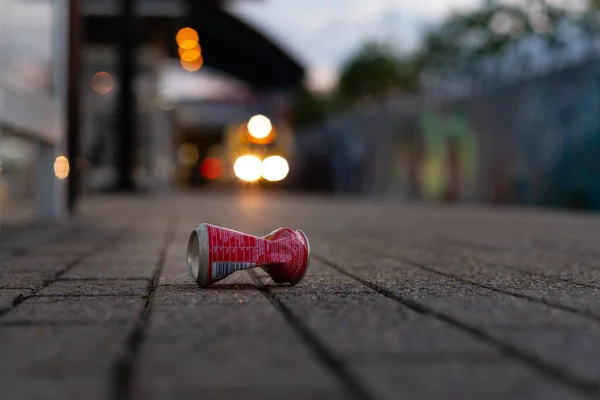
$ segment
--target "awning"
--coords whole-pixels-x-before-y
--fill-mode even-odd
[[[304,75],[304,69],[283,50],[258,31],[220,7],[201,4],[197,1],[191,0],[186,7],[163,1],[164,11],[160,9],[157,2],[140,1],[138,9],[139,20],[138,33],[138,43],[154,43],[164,48],[170,57],[178,58],[175,36],[178,30],[185,26],[192,26],[199,34],[205,65],[229,74],[247,83],[256,89],[275,90],[285,90],[293,88],[300,83]],[[109,45],[118,42],[118,2],[113,9],[109,5],[113,2],[104,0],[102,8],[84,7],[84,40],[88,43]],[[90,6],[95,1],[89,1]]]

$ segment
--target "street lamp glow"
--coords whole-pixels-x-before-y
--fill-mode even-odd
[[[55,175],[58,179],[63,180],[67,178],[69,174],[70,168],[68,159],[64,156],[58,156],[55,161],[54,166],[54,171]]]
[[[200,55],[195,61],[189,62],[182,59],[180,59],[180,61],[182,68],[189,72],[194,72],[198,70],[202,67],[203,63],[203,57]]]
[[[261,173],[263,178],[269,181],[275,182],[285,179],[289,172],[289,167],[288,163],[284,157],[278,156],[272,156],[267,158],[262,162],[262,166]]]
[[[198,43],[199,39],[198,33],[193,29],[189,27],[186,27],[179,30],[176,36],[176,41],[179,46],[184,49],[190,49],[194,47]]]
[[[262,171],[262,163],[260,159],[255,156],[249,155],[244,155],[246,156],[241,156],[235,161],[234,166],[234,172],[236,176],[240,179],[244,181],[251,182],[258,180],[261,176]]]
[[[196,45],[189,49],[180,48],[178,52],[179,52],[180,58],[183,61],[189,62],[193,62],[197,60],[201,57],[201,49],[200,47],[197,43]]]
[[[272,129],[272,124],[270,120],[266,116],[262,115],[255,115],[249,120],[248,125],[248,131],[250,135],[257,139],[263,139],[267,137],[271,133]]]

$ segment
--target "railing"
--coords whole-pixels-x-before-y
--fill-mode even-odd
[[[60,127],[61,123],[60,119],[60,115],[53,101],[45,96],[38,96],[28,93],[20,92],[16,89],[12,88],[5,82],[0,82],[0,125],[9,133],[48,145],[55,145],[59,137]]]

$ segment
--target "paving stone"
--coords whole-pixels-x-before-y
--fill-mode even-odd
[[[177,399],[194,398],[201,392],[203,399],[213,400],[234,399],[262,400],[273,399],[300,400],[309,399],[348,399],[350,395],[339,388],[332,388],[314,387],[309,384],[299,385],[295,383],[289,384],[284,387],[267,386],[263,387],[251,386],[241,386],[233,382],[217,387],[207,384],[202,380],[195,380],[190,376],[186,376],[185,380],[174,380],[164,376],[157,376],[149,383],[140,385],[136,388],[135,399]]]
[[[84,254],[88,254],[59,279],[9,311],[15,296],[30,289],[0,289],[0,392],[18,398],[110,398],[115,361],[131,340],[140,345],[131,373],[133,398],[303,398],[343,399],[357,397],[347,388],[349,380],[376,398],[494,398],[561,399],[580,398],[575,381],[566,385],[559,376],[577,377],[600,393],[597,346],[600,329],[597,239],[600,217],[535,210],[509,210],[478,206],[437,206],[338,198],[333,199],[245,193],[241,196],[208,193],[162,197],[85,197],[77,217],[61,226],[19,226],[0,245],[0,279],[0,287],[40,288],[42,275],[51,277]],[[304,280],[296,286],[275,285],[261,269],[234,274],[208,289],[201,289],[187,276],[185,252],[190,231],[204,220],[260,235],[278,226],[298,227],[308,232],[314,256]],[[164,263],[158,286],[151,298],[149,320],[142,331],[130,336],[140,317],[148,285],[160,258]],[[497,343],[509,346],[522,355],[517,358]],[[405,262],[405,258],[435,271],[431,272]],[[559,371],[558,375],[545,373],[541,365]],[[369,282],[371,288],[337,269]],[[12,250],[26,247],[27,252],[17,256]],[[254,284],[266,285],[266,296]],[[578,313],[561,309],[557,306],[576,308]],[[168,228],[171,242],[165,249]],[[502,265],[506,260],[519,265]]]
[[[14,289],[10,290],[0,290],[0,310],[11,308],[14,300],[21,296],[27,296],[31,294],[31,290],[23,289]]]
[[[79,264],[62,276],[63,279],[137,279],[151,279],[154,275],[156,267],[156,263],[142,264],[121,264],[113,262],[84,262]]]
[[[417,313],[383,296],[354,295],[342,297],[334,296],[321,297],[313,299],[302,295],[292,295],[284,296],[276,296],[325,343],[327,347],[339,354],[350,357],[373,354],[434,354],[447,353],[458,354],[462,353],[470,355],[477,353],[490,354],[498,351],[492,346],[457,329],[437,319]]]
[[[136,386],[138,394],[145,394],[154,392],[163,393],[166,385],[181,387],[182,391],[193,390],[211,393],[230,392],[239,387],[265,388],[259,392],[251,390],[250,395],[256,396],[267,393],[281,393],[290,386],[307,387],[302,393],[320,393],[340,398],[341,389],[338,382],[310,352],[269,302],[243,305],[225,305],[194,307],[182,309],[157,309],[154,313],[140,360],[140,372]]]
[[[476,262],[494,263],[511,267],[537,274],[540,274],[560,279],[566,279],[585,284],[595,286],[600,286],[600,258],[587,257],[580,254],[567,254],[554,250],[540,251],[535,249],[528,251],[493,251],[467,248],[462,247],[456,250],[463,257],[468,258]]]
[[[122,264],[145,265],[154,265],[158,262],[159,256],[158,249],[163,246],[161,245],[154,251],[149,251],[141,253],[131,253],[124,249],[118,249],[111,247],[109,252],[103,253],[97,253],[87,258],[86,261],[93,263],[107,263]]]
[[[372,293],[373,291],[359,282],[351,278],[339,274],[326,276],[314,275],[306,275],[301,282],[294,286],[277,284],[268,279],[265,283],[268,288],[275,293],[299,293],[308,295],[313,294],[353,294]]]
[[[47,280],[52,278],[52,274],[40,273],[4,273],[0,272],[0,289],[29,289],[33,290],[42,287]]]
[[[592,288],[575,287],[567,282],[538,280],[521,276],[508,280],[503,269],[501,275],[493,272],[492,268],[483,269],[491,276],[486,282],[480,282],[487,287],[507,290],[507,294],[500,293],[446,276],[435,273],[435,270],[444,271],[449,264],[438,261],[433,268],[433,272],[416,267],[383,255],[377,256],[370,254],[365,256],[357,256],[355,261],[344,259],[344,268],[356,272],[366,279],[376,283],[401,297],[424,301],[441,309],[447,308],[457,311],[468,307],[471,311],[464,314],[479,323],[484,322],[501,325],[571,325],[576,324],[587,326],[595,322],[575,314],[546,305],[511,296],[509,293],[522,294],[552,303],[561,304],[593,313],[600,312],[599,304],[591,300],[600,295],[600,291]],[[327,258],[338,249],[337,254],[344,252],[348,245],[327,248]],[[469,270],[469,266],[463,263],[465,272]],[[480,309],[479,313],[474,313],[474,306]],[[459,264],[453,264],[453,268],[458,268]],[[474,283],[479,283],[477,279],[472,279]]]
[[[400,261],[384,257],[378,258],[371,255],[354,257],[346,256],[341,260],[339,256],[335,258],[335,249],[332,253],[324,253],[323,257],[328,260],[340,263],[344,270],[366,281],[372,282],[383,288],[404,298],[421,299],[450,299],[448,298],[493,295],[493,291],[456,280],[452,278],[423,270]],[[337,254],[341,253],[345,249],[341,248]]]
[[[193,283],[192,278],[191,278],[186,265],[186,260],[182,260],[181,262],[166,261],[160,279],[160,285],[187,285]]]
[[[104,281],[56,281],[37,293],[40,296],[119,296],[128,295],[143,296],[147,294],[147,289],[148,283],[144,281],[107,280],[106,280]]]
[[[549,380],[516,362],[506,360],[500,361],[469,363],[459,361],[441,362],[437,360],[429,363],[380,363],[373,365],[357,365],[352,367],[353,372],[369,383],[370,389],[382,399],[414,398],[423,399],[495,399],[552,400],[583,399],[587,397],[570,388]]]
[[[348,268],[367,280],[403,298],[423,304],[438,312],[444,313],[451,318],[484,331],[491,336],[497,336],[498,332],[504,332],[503,328],[515,327],[517,332],[521,329],[538,327],[537,332],[544,332],[542,328],[559,328],[570,329],[578,332],[591,330],[598,333],[600,326],[598,322],[571,312],[556,309],[550,306],[515,297],[467,284],[399,262],[386,260],[385,268],[375,260],[368,273],[360,270],[361,264],[344,264],[344,268]],[[597,359],[595,352],[588,352],[591,356],[578,359],[579,352],[572,353],[572,366],[559,357],[551,358],[558,350],[546,347],[547,353],[542,357],[552,364],[560,368],[565,368],[584,378],[591,379],[590,373],[596,378],[596,369],[587,368],[588,361]],[[500,338],[528,355],[533,347],[526,342],[509,335],[504,335]],[[574,368],[575,364],[579,365],[580,369]],[[540,348],[539,356],[544,352]],[[587,343],[594,342],[588,338]],[[532,338],[537,337],[533,333]]]
[[[487,293],[486,295],[468,296],[458,296],[451,299],[446,298],[431,300],[427,302],[432,308],[456,315],[460,315],[461,320],[477,325],[489,325],[492,329],[496,328],[527,327],[539,329],[546,328],[572,328],[587,329],[600,328],[598,322],[587,317],[522,298],[495,293]]]
[[[94,323],[123,322],[134,323],[145,303],[144,299],[136,297],[114,297],[32,297],[6,314],[0,321],[0,326],[4,323],[24,323],[31,322],[62,323]]]
[[[600,378],[600,364],[598,360],[600,356],[600,330],[589,331],[570,329],[548,329],[542,330],[521,328],[523,329],[499,329],[490,331],[490,334],[504,341],[512,343],[524,349],[553,364],[559,365],[569,370],[575,375],[579,376],[591,382],[598,382]]]
[[[318,260],[312,259],[309,264],[308,268],[305,275],[306,277],[315,276],[315,277],[322,276],[334,276],[339,275],[334,269]]]
[[[91,377],[37,377],[33,378],[29,377],[18,378],[12,377],[0,377],[0,387],[3,399],[44,399],[53,400],[74,399],[99,400],[110,399],[110,394],[109,373],[103,373],[107,376]]]
[[[58,243],[48,244],[42,245],[36,248],[34,252],[37,255],[62,256],[82,256],[92,251],[98,247],[98,243],[96,240],[92,241],[84,242],[73,240],[72,237]]]
[[[506,292],[538,299],[550,303],[582,310],[600,316],[600,288],[583,287],[573,283],[554,278],[528,275],[499,266],[491,264],[483,264],[479,262],[470,262],[450,257],[436,257],[436,261],[422,259],[419,261],[437,271],[450,273],[475,283]],[[421,252],[421,256],[425,253]]]
[[[278,314],[268,301],[255,300],[247,302],[235,299],[234,302],[209,305],[205,303],[199,304],[182,304],[177,307],[157,306],[153,311],[149,333],[167,336],[177,336],[183,333],[193,332],[198,338],[206,340],[232,338],[248,335],[254,333],[273,332],[272,327],[266,326],[269,320],[277,319]]]
[[[113,362],[123,351],[126,337],[130,330],[117,325],[112,327],[106,326],[8,326],[0,327],[0,375],[3,379],[42,378],[60,379],[67,378],[94,378],[100,376],[108,376]]]
[[[220,284],[207,289],[199,288],[195,283],[179,286],[161,286],[155,291],[153,303],[155,307],[179,307],[184,306],[195,307],[213,305],[227,304],[236,305],[241,303],[245,304],[253,302],[257,302],[264,303],[268,301],[263,296],[253,285],[247,284]]]
[[[36,272],[55,273],[64,269],[79,256],[75,255],[68,255],[59,257],[55,256],[42,256],[37,254],[24,255],[17,257],[13,257],[7,260],[0,261],[0,273],[7,272]]]

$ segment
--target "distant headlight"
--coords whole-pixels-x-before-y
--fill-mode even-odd
[[[251,182],[255,181],[259,179],[261,175],[262,165],[261,160],[255,156],[249,155],[244,155],[246,156],[241,156],[235,161],[234,166],[234,172],[237,177],[241,180]]]
[[[289,167],[288,163],[284,157],[278,156],[270,156],[263,160],[262,163],[261,173],[263,178],[267,180],[272,182],[279,181],[285,179],[289,172]]]

